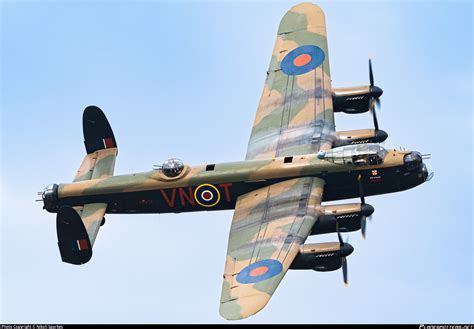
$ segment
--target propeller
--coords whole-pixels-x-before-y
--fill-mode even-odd
[[[341,262],[343,274],[343,279],[345,287],[346,286],[348,285],[348,275],[347,264],[347,260],[345,255],[341,253]],[[340,224],[336,223],[336,228],[339,242],[341,251],[342,251],[346,244],[348,244],[348,239],[347,237],[346,242],[344,242],[340,233],[339,229],[339,225]],[[350,245],[348,246],[351,248],[352,248]],[[348,252],[351,253],[352,251]]]
[[[363,186],[362,179],[362,175],[360,174],[358,175],[359,195],[361,199],[361,204],[362,206],[365,205],[365,200]],[[364,215],[363,215],[361,217],[361,231],[363,239],[367,238],[366,237],[366,236],[367,217]]]
[[[374,126],[375,130],[379,130],[379,127],[376,113],[375,108],[375,104],[379,108],[381,107],[380,96],[382,95],[383,91],[382,89],[374,85],[374,79],[371,59],[369,59],[369,71],[370,89],[369,110],[371,111],[373,118]]]
[[[357,180],[358,178],[359,194],[361,201],[362,204],[365,204],[365,200],[362,181],[362,176],[363,175],[359,174]]]
[[[342,239],[342,237],[340,233],[339,227],[339,223],[337,221],[336,224],[336,231],[337,233],[340,246],[341,248],[344,244],[344,243]]]
[[[362,236],[365,241],[366,238],[366,229],[367,221],[366,216],[362,215],[361,220],[361,230]]]
[[[344,284],[347,288],[348,282],[348,277],[347,262],[346,257],[343,257],[341,258],[342,262],[342,266],[343,276]]]
[[[371,97],[369,101],[370,105],[370,110],[372,114],[373,118],[374,127],[376,131],[379,130],[378,120],[377,117],[375,109],[375,104],[374,97]]]

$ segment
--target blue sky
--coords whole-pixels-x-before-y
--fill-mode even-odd
[[[81,267],[61,263],[56,241],[55,216],[42,210],[35,193],[51,182],[70,182],[84,155],[81,121],[83,108],[93,103],[103,109],[111,122],[119,148],[115,174],[146,171],[170,157],[179,157],[190,165],[243,159],[281,17],[295,2],[277,2],[45,1],[1,1],[1,53],[1,287],[0,322],[26,323],[224,323],[218,312],[231,211],[160,215],[110,215],[99,233],[92,261]],[[473,158],[472,113],[472,4],[468,2],[351,2],[327,1],[318,3],[326,13],[332,81],[335,87],[368,84],[367,58],[373,59],[375,82],[384,89],[378,122],[389,134],[385,147],[413,149],[432,154],[430,162],[436,173],[433,181],[406,192],[366,198],[377,209],[367,230],[368,240],[362,241],[359,231],[348,235],[356,251],[348,258],[350,286],[344,289],[341,272],[290,271],[265,309],[242,323],[420,323],[473,322],[473,287],[472,162]],[[337,130],[371,128],[371,119],[368,113],[359,115],[336,114]],[[337,241],[335,234],[308,238],[309,242]]]

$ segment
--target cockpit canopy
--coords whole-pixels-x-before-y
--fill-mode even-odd
[[[178,159],[174,158],[173,158],[166,160],[163,164],[161,169],[162,169],[163,174],[168,177],[175,177],[179,175],[183,170],[184,169],[184,165],[182,161]]]
[[[369,144],[365,144],[351,145],[334,148],[330,150],[318,153],[318,157],[325,160],[338,164],[351,164],[355,166],[376,165],[382,163],[384,159],[387,152],[383,147],[378,144],[367,143]]]

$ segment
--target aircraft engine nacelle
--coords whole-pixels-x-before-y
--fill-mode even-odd
[[[378,129],[363,129],[361,130],[340,131],[336,132],[336,137],[333,143],[333,147],[338,147],[342,146],[358,144],[375,143],[381,143],[387,139],[388,135],[385,131]]]
[[[316,235],[337,232],[337,225],[339,225],[339,232],[352,232],[361,229],[361,220],[362,216],[368,217],[374,212],[374,208],[370,204],[352,203],[350,204],[331,205],[322,207],[323,213],[317,220],[312,229],[310,235]]]
[[[370,108],[369,103],[371,97],[379,98],[383,93],[382,89],[376,86],[356,86],[358,87],[340,88],[333,88],[332,90],[333,108],[334,112],[343,112],[349,114],[355,114],[367,112]]]
[[[332,271],[337,270],[343,266],[344,258],[352,253],[354,249],[350,244],[346,243],[341,244],[337,242],[331,242],[329,243],[324,243],[306,244],[300,247],[300,250],[290,267],[290,269],[299,270],[309,270],[309,269],[317,271]]]

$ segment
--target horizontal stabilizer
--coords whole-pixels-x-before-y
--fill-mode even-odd
[[[105,213],[107,208],[107,204],[103,203],[93,203],[91,204],[87,204],[82,207],[75,207],[75,211],[76,210],[80,216],[85,228],[87,232],[92,246],[93,246],[97,236],[100,227],[104,219]]]
[[[116,157],[118,153],[116,147],[111,149],[105,149],[94,152],[85,156],[82,163],[75,176],[73,182],[77,182],[87,180],[104,178],[112,176],[114,172],[115,162]]]

